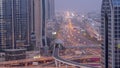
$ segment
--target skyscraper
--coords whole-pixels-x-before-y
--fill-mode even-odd
[[[45,8],[46,12],[45,10],[46,14],[46,19],[49,20],[53,20],[55,16],[55,6],[54,2],[56,1],[53,0],[45,0]]]
[[[46,34],[46,14],[45,7],[46,5],[45,0],[34,0],[34,19],[35,29],[36,43],[36,47],[40,49],[40,48],[43,49],[44,49],[44,51],[48,51],[47,50],[43,48],[46,48],[47,47]]]
[[[45,33],[45,20],[46,22],[45,15],[45,4],[44,0],[34,0],[34,11],[35,15],[34,13],[35,19],[35,28],[36,40],[36,44],[38,48],[39,46],[42,47],[46,45],[45,42],[46,39],[44,38],[46,38]]]
[[[41,48],[47,47],[46,36],[46,19],[45,0],[0,0],[0,49],[15,49],[17,48],[26,47],[30,46],[32,41],[33,41],[35,42],[31,44],[39,50]]]
[[[102,62],[102,68],[120,68],[120,0],[103,0],[102,3],[101,18],[101,25],[102,23],[101,28],[101,32],[103,40],[102,47],[102,56],[101,54],[102,58],[101,60]]]
[[[0,49],[6,49],[17,48],[31,44],[30,43],[30,35],[31,29],[30,31],[31,25],[30,25],[31,23],[31,13],[30,8],[31,10],[30,3],[31,5],[31,0],[0,0]]]
[[[47,16],[46,10],[47,12],[46,8],[47,4],[46,6],[46,0],[42,0],[42,43],[44,52],[47,56],[48,51],[48,47],[46,37],[46,24],[47,18],[46,20]]]

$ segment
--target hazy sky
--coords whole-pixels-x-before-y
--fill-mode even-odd
[[[55,0],[55,3],[56,11],[67,10],[75,10],[83,13],[86,12],[96,11],[100,11],[101,7],[100,9],[101,5],[101,1],[103,0]]]

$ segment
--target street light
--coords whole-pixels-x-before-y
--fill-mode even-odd
[[[58,33],[54,31],[53,33],[52,31],[52,35],[56,35]]]

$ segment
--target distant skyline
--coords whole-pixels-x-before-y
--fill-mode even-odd
[[[102,0],[55,0],[55,5],[56,11],[60,11],[67,10],[77,11],[83,13],[95,11],[100,12],[101,8],[101,6]]]

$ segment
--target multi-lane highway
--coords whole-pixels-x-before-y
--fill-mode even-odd
[[[98,44],[97,39],[95,41],[94,34],[92,34],[97,32],[94,30],[89,29],[92,27],[87,25],[89,24],[87,24],[83,21],[80,21],[73,18],[67,18],[69,19],[65,19],[67,20],[61,24],[61,28],[59,32],[58,33],[58,38],[63,40],[64,41],[66,46],[71,45],[77,46],[86,45],[94,45]]]
[[[70,48],[77,48],[85,50],[87,53],[88,51],[91,52],[92,55],[99,55],[101,52],[100,48],[99,41],[97,41],[97,40],[93,35],[97,32],[94,30],[89,29],[92,27],[87,25],[89,24],[84,23],[87,22],[81,19],[81,20],[74,19],[73,17],[69,17],[70,13],[69,12],[66,14],[67,18],[61,25],[61,28],[59,32],[58,33],[57,39],[58,38],[62,40],[63,40],[64,44],[65,47],[69,49]],[[63,63],[73,63],[73,66],[75,66],[73,62],[60,58],[58,52],[57,54],[57,49],[59,52],[59,49],[57,48],[55,48],[54,53],[54,58],[59,61]],[[75,63],[77,67],[77,64],[81,65],[80,64],[75,62]],[[97,53],[96,51],[97,49]]]

